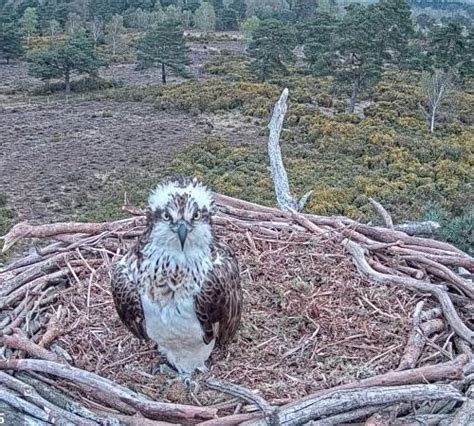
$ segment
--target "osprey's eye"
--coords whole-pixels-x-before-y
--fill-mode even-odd
[[[169,214],[167,212],[163,212],[161,216],[162,219],[167,222],[171,220],[169,219],[171,219]]]
[[[193,216],[193,220],[197,221],[197,220],[201,219],[202,215],[200,211],[196,211]]]

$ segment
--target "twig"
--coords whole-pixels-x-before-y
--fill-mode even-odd
[[[206,381],[206,386],[211,389],[220,391],[231,395],[236,396],[246,401],[255,405],[263,412],[266,419],[272,424],[276,418],[277,412],[277,408],[270,405],[266,400],[250,391],[250,390],[238,385],[211,378]]]

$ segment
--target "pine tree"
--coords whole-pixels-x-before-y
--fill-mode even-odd
[[[140,39],[137,45],[137,55],[140,68],[146,68],[161,65],[162,75],[162,82],[166,84],[166,67],[170,68],[179,74],[185,76],[189,75],[186,68],[190,63],[189,54],[189,49],[186,45],[183,31],[178,22],[167,20],[147,31],[145,35]]]
[[[433,28],[429,35],[429,63],[433,68],[445,71],[451,70],[459,73],[463,76],[470,76],[474,75],[473,62],[474,64],[474,46],[472,40],[472,30],[467,29],[465,33],[459,24],[451,23],[445,26]]]
[[[28,58],[29,64],[29,73],[35,77],[47,80],[54,78],[64,78],[65,86],[66,93],[70,93],[70,79],[73,74],[95,74],[100,67],[105,65],[105,62],[99,59],[96,55],[93,41],[86,35],[84,31],[77,31],[72,35],[63,43],[54,43],[44,50],[30,54]]]
[[[296,44],[296,39],[295,35],[291,29],[280,21],[271,19],[267,20],[261,22],[252,35],[252,41],[249,46],[248,53],[253,60],[250,65],[250,70],[257,75],[260,81],[264,82],[274,73],[283,74],[287,72],[286,63],[291,63],[296,61],[292,51]]]
[[[331,63],[334,53],[334,42],[336,38],[338,27],[338,22],[335,16],[325,12],[318,12],[315,16],[313,20],[304,24],[299,27],[298,36],[299,42],[304,43],[304,54],[309,67],[314,74],[320,75],[324,75],[330,72]]]
[[[411,10],[406,0],[382,0],[377,3],[368,7],[367,11],[370,17],[371,25],[376,37],[379,55],[383,61],[398,64],[405,59],[409,43],[409,39],[414,36],[414,31],[413,22],[411,18]]]
[[[23,49],[21,39],[22,35],[17,25],[8,18],[2,15],[0,18],[0,56],[4,58],[8,64],[11,59],[21,56],[23,53]]]
[[[245,19],[247,7],[245,0],[233,0],[229,7],[232,10],[236,12],[238,21],[241,21]]]
[[[295,0],[293,3],[293,11],[295,15],[296,22],[301,22],[310,21],[315,15],[318,5],[316,0]]]
[[[347,112],[354,112],[355,105],[361,92],[375,85],[381,78],[383,61],[380,52],[380,44],[377,39],[378,35],[377,29],[373,24],[374,15],[371,13],[373,9],[366,8],[356,5],[349,10],[340,23],[338,30],[339,37],[336,42],[335,51],[339,53],[344,60],[338,61],[336,57],[332,62],[334,74],[337,86],[343,90],[349,89],[350,99]]]

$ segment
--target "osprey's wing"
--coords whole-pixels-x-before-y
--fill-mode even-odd
[[[136,284],[131,281],[126,272],[126,266],[119,262],[114,265],[112,271],[111,285],[113,298],[116,309],[121,320],[134,335],[141,339],[148,339],[140,296]]]
[[[200,292],[195,298],[195,306],[197,317],[201,324],[204,334],[203,338],[206,345],[216,337],[217,343],[224,344],[231,340],[237,332],[240,322],[242,307],[242,294],[239,269],[237,261],[232,251],[225,244],[217,243],[213,255],[213,269],[209,272],[205,283],[202,287]]]

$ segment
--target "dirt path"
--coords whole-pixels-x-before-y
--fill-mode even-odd
[[[58,102],[47,104],[16,104],[0,108],[0,192],[7,193],[19,215],[19,219],[32,219],[35,223],[47,220],[64,220],[75,216],[87,202],[88,196],[96,197],[112,182],[133,176],[158,175],[163,172],[176,152],[189,144],[197,142],[208,134],[210,128],[201,117],[192,117],[178,113],[156,111],[151,104],[86,101],[76,100],[70,103]],[[240,124],[225,117],[214,117],[212,134],[222,136],[235,143],[258,139],[258,128],[250,124]]]

